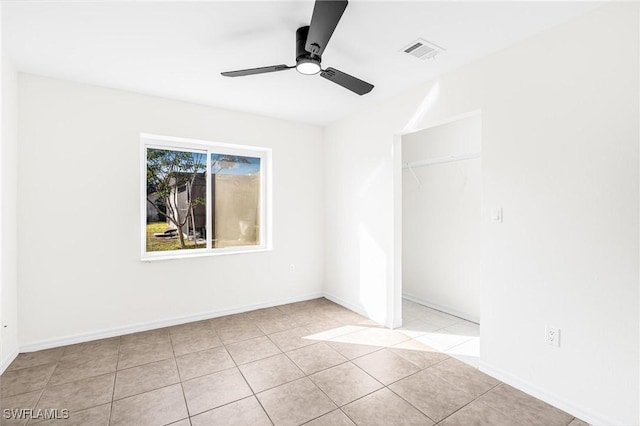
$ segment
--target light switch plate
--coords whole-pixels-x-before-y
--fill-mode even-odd
[[[502,218],[502,208],[498,208],[492,208],[491,211],[491,221],[495,223],[502,223],[503,219]]]

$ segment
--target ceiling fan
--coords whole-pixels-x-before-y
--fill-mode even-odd
[[[330,0],[316,0],[310,25],[301,27],[296,32],[296,66],[289,66],[284,64],[241,70],[224,72],[220,73],[227,77],[235,77],[282,71],[294,68],[302,74],[309,75],[320,74],[320,76],[337,84],[359,95],[368,94],[374,86],[364,81],[331,67],[325,69],[321,68],[322,55],[348,4],[347,0],[338,1]]]

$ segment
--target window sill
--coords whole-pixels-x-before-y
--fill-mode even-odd
[[[260,248],[222,249],[216,249],[215,251],[207,250],[200,250],[192,249],[192,253],[177,253],[173,252],[169,254],[143,254],[141,258],[141,262],[152,262],[166,260],[170,260],[218,256],[242,254],[267,252],[272,251],[272,248],[266,247],[258,247]]]

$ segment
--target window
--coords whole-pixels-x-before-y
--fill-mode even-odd
[[[149,135],[141,135],[143,166],[142,189],[142,255],[144,259],[156,259],[265,250],[269,248],[268,197],[268,187],[271,151],[269,149]]]

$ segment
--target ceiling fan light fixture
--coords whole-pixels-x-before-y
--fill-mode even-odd
[[[319,62],[311,59],[302,59],[297,62],[296,69],[300,73],[306,75],[312,75],[317,74],[321,71],[321,67]]]
[[[299,27],[296,31],[296,70],[300,73],[306,75],[318,75],[358,95],[363,95],[368,93],[375,87],[371,84],[336,69],[329,67],[323,70],[321,66],[323,52],[344,12],[349,0],[316,0],[315,3],[310,25]],[[295,67],[283,64],[224,72],[220,73],[226,77],[240,77],[288,70]]]

